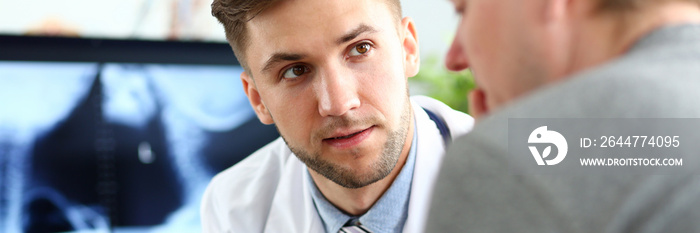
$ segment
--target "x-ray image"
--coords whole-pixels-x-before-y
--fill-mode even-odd
[[[97,63],[7,62],[0,62],[0,232],[200,232],[199,215],[199,202],[205,187],[213,175],[229,167],[279,136],[274,127],[262,125],[255,116],[242,89],[239,76],[243,69],[237,66]]]

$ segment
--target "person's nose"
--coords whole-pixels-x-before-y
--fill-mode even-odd
[[[454,41],[453,41],[447,54],[445,60],[445,64],[447,68],[452,71],[460,71],[469,68],[469,63],[460,42],[460,37],[455,37]]]
[[[318,100],[318,110],[321,116],[341,116],[345,114],[349,111],[359,107],[360,103],[359,97],[357,91],[357,80],[350,74],[337,67],[330,67],[322,72],[316,87],[316,91]]]

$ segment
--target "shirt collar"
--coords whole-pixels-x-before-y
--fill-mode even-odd
[[[317,211],[323,222],[326,232],[331,233],[339,232],[343,225],[352,219],[359,218],[360,223],[375,233],[388,232],[402,232],[408,213],[408,206],[415,162],[417,138],[417,130],[414,130],[413,138],[407,161],[397,177],[390,187],[370,209],[363,216],[351,216],[346,214],[338,209],[327,200],[318,189],[308,173],[306,181],[310,183],[311,195]]]

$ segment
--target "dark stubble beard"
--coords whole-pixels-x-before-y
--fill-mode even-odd
[[[397,164],[399,158],[408,135],[407,134],[410,122],[411,111],[410,102],[407,95],[400,119],[400,123],[398,129],[389,129],[388,138],[384,144],[382,150],[379,160],[370,165],[372,173],[368,174],[355,174],[352,169],[332,163],[326,160],[318,153],[310,153],[304,150],[289,144],[289,142],[282,136],[285,142],[293,153],[309,168],[322,175],[337,184],[343,187],[353,189],[360,188],[376,182],[388,176]],[[345,126],[349,125],[348,120],[340,120],[343,121],[336,124]],[[353,155],[357,155],[358,151],[352,151]]]

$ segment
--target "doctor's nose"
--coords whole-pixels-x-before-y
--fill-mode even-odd
[[[360,102],[357,91],[357,80],[350,75],[345,74],[339,69],[329,69],[322,73],[316,86],[316,90],[318,101],[318,110],[321,116],[341,116],[347,113],[347,112],[360,106]]]
[[[452,71],[460,71],[469,68],[469,64],[465,53],[460,43],[460,37],[455,37],[446,56],[445,61],[446,68]]]

